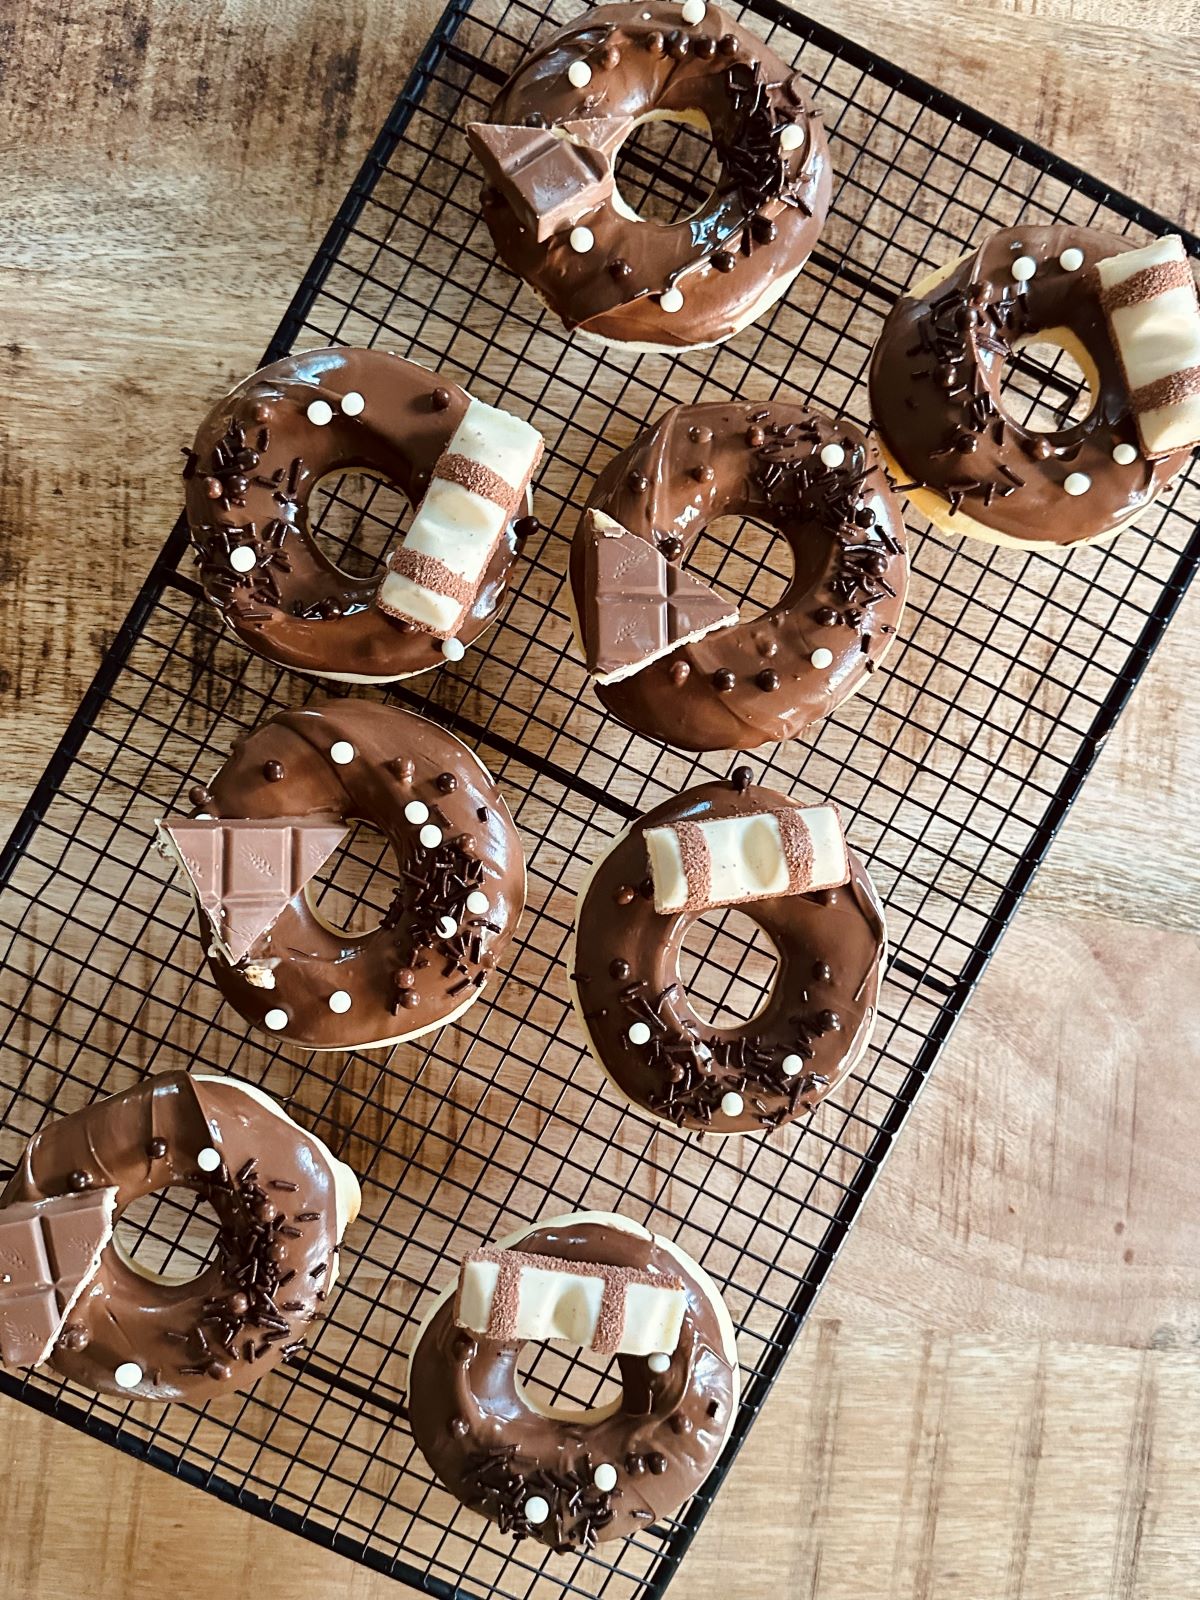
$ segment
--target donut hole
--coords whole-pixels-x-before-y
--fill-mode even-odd
[[[118,1255],[141,1276],[168,1284],[188,1283],[199,1277],[216,1259],[217,1218],[203,1197],[183,1186],[172,1186],[135,1199],[115,1222],[113,1243]]]
[[[309,529],[322,554],[351,580],[366,581],[377,576],[389,551],[399,542],[399,531],[409,511],[409,501],[396,487],[368,473],[356,471],[330,475],[316,483],[309,498]]]
[[[680,951],[679,974],[691,1009],[703,1023],[725,1030],[741,1027],[763,1012],[771,997],[779,965],[777,947],[756,923],[735,908],[719,908],[701,914],[687,928]]]
[[[581,1421],[597,1412],[614,1412],[621,1404],[622,1390],[619,1368],[615,1357],[608,1360],[584,1350],[573,1350],[566,1347],[530,1342],[521,1349],[517,1367],[517,1388],[529,1405],[543,1415],[562,1421]]]
[[[1001,406],[1010,419],[1028,431],[1047,434],[1062,432],[1084,421],[1092,410],[1095,403],[1091,380],[1072,351],[1050,336],[1042,335],[1019,344],[1011,358],[1005,362],[1001,374]]]
[[[737,604],[743,623],[777,606],[796,573],[791,545],[782,535],[757,520],[727,515],[711,520],[686,557],[685,568]],[[814,585],[824,568],[822,549],[816,548],[821,541],[809,540],[803,548],[812,555],[811,581]]]
[[[361,821],[353,823],[344,841],[305,888],[310,908],[328,930],[352,938],[360,938],[377,930],[390,907],[397,884],[396,865],[388,839],[373,826]]]
[[[719,183],[721,169],[706,118],[699,111],[691,113],[652,113],[640,120],[619,148],[614,161],[614,207],[632,220],[671,224],[683,222],[706,209]]]

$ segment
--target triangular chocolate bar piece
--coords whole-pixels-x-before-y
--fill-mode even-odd
[[[738,608],[720,597],[709,585],[668,562],[656,546],[629,531],[602,512],[588,512],[584,610],[581,623],[589,672],[602,684],[618,682],[678,648],[739,620]]]
[[[472,123],[467,128],[469,142],[489,181],[512,209],[519,223],[542,243],[604,203],[613,191],[613,173],[610,159],[598,149],[580,146],[546,128]]]
[[[0,1363],[14,1367],[34,1367],[49,1357],[77,1301],[97,1274],[102,1254],[112,1237],[117,1188],[108,1187],[36,1201],[22,1201],[0,1208]]]
[[[157,824],[165,852],[182,870],[199,905],[209,919],[217,946],[231,964],[240,962],[335,851],[347,833],[346,823],[328,818],[232,819],[195,819],[170,816]]]

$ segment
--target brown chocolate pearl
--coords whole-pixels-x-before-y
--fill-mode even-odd
[[[660,1475],[666,1472],[668,1467],[667,1457],[658,1452],[653,1452],[647,1457],[646,1464],[653,1475]]]
[[[455,1337],[452,1347],[452,1354],[455,1360],[461,1363],[467,1362],[474,1358],[478,1347],[475,1339],[465,1333],[460,1333]]]
[[[469,1425],[466,1419],[460,1416],[454,1416],[449,1423],[449,1430],[452,1436],[460,1439],[466,1437],[469,1432]]]
[[[952,390],[958,386],[959,380],[958,370],[950,365],[939,370],[938,375],[938,381],[941,386],[948,391]]]
[[[513,531],[518,544],[523,544],[541,529],[540,521],[535,516],[527,516],[515,520],[513,524]]]
[[[159,1136],[150,1141],[147,1147],[149,1157],[153,1160],[159,1160],[166,1156],[168,1148],[167,1141]]]
[[[192,805],[198,807],[206,805],[211,797],[207,788],[202,785],[195,785],[189,791],[189,800]]]
[[[91,1182],[90,1174],[81,1168],[70,1173],[68,1180],[71,1189],[76,1192],[83,1192],[88,1188]]]
[[[80,1324],[73,1324],[66,1327],[57,1342],[59,1347],[69,1352],[77,1353],[86,1349],[91,1341],[87,1328]]]
[[[402,1002],[405,1007],[410,1009],[414,1009],[419,1006],[421,1002],[419,994],[413,989],[407,989],[403,995]]]
[[[731,776],[731,781],[737,792],[742,793],[746,792],[753,780],[752,770],[747,766],[742,765],[733,769]]]
[[[815,981],[822,982],[829,982],[832,977],[832,972],[830,967],[826,962],[818,961],[814,963],[812,970],[812,977]]]
[[[415,775],[415,764],[412,758],[394,758],[386,763],[387,770],[395,776],[403,783],[407,784],[411,783]]]
[[[687,35],[680,30],[672,30],[666,40],[667,52],[672,58],[678,61],[682,61],[688,56],[690,49],[690,41]]]
[[[627,479],[628,486],[631,491],[638,494],[645,493],[649,487],[649,481],[646,476],[635,470],[630,472]]]
[[[665,41],[664,36],[661,32],[656,30],[648,34],[646,38],[646,47],[652,55],[661,56],[665,51]]]
[[[711,442],[713,436],[710,427],[699,425],[694,425],[689,428],[689,438],[693,443],[702,444]]]
[[[956,438],[955,445],[956,450],[961,453],[972,453],[978,448],[978,440],[975,435],[968,433],[962,433]]]
[[[839,1031],[841,1026],[840,1018],[836,1012],[827,1009],[820,1012],[816,1019],[817,1024],[822,1032]]]
[[[820,607],[815,614],[815,619],[818,624],[829,627],[838,625],[840,619],[837,611],[830,607]]]
[[[770,243],[777,237],[777,227],[775,221],[761,213],[757,213],[751,220],[751,234],[756,243]]]
[[[734,35],[727,33],[718,40],[717,47],[720,52],[725,55],[733,55],[737,53],[738,49],[738,41]]]
[[[692,476],[695,481],[702,483],[711,482],[715,475],[713,467],[708,464],[701,464],[694,468],[692,472]]]
[[[253,415],[255,421],[261,424],[266,424],[272,420],[273,412],[271,406],[264,402],[259,402],[254,406]]]
[[[653,881],[650,877],[646,877],[638,884],[638,892],[643,899],[649,900],[653,900],[654,896],[654,886]]]
[[[233,1370],[231,1364],[214,1358],[207,1366],[207,1375],[215,1381],[222,1382],[228,1381],[232,1376]]]
[[[711,60],[716,53],[717,45],[715,40],[708,36],[700,36],[693,39],[692,44],[692,52],[699,60]]]
[[[756,647],[760,655],[766,658],[770,658],[774,656],[778,653],[778,644],[776,640],[772,638],[759,639],[756,643]]]
[[[630,976],[631,968],[629,962],[621,958],[615,958],[610,964],[610,976],[617,981],[624,981]]]
[[[455,792],[458,786],[457,777],[450,771],[439,774],[436,780],[436,787],[441,794],[449,794]]]
[[[676,661],[671,665],[670,672],[671,681],[677,687],[682,685],[690,675],[690,664],[684,661]]]
[[[254,1209],[256,1217],[259,1221],[267,1223],[273,1222],[276,1215],[276,1209],[272,1202],[264,1197],[257,1202]]]
[[[247,491],[248,485],[247,479],[243,476],[238,475],[230,478],[228,485],[228,491],[231,497],[243,497]]]
[[[277,760],[268,760],[263,767],[263,773],[267,781],[274,782],[281,781],[285,775],[283,763]]]
[[[244,1317],[249,1311],[251,1302],[248,1295],[239,1291],[231,1295],[226,1303],[230,1314],[236,1317]]]
[[[731,272],[737,264],[737,258],[733,253],[727,250],[722,250],[714,253],[712,257],[712,265],[719,271],[723,273]]]
[[[608,264],[608,271],[614,279],[621,280],[630,277],[633,271],[631,264],[622,257],[614,257]]]
[[[736,676],[730,669],[720,669],[712,675],[712,682],[715,689],[719,692],[724,693],[731,692],[736,686]]]
[[[448,408],[451,402],[450,391],[444,387],[436,386],[430,396],[431,408],[435,411],[442,411]]]
[[[214,500],[221,498],[224,492],[221,482],[217,477],[210,477],[205,480],[204,486],[207,497]]]
[[[688,1435],[693,1431],[693,1425],[691,1419],[685,1414],[681,1412],[674,1412],[670,1419],[670,1426],[673,1432],[679,1435]]]
[[[260,456],[254,449],[244,448],[238,452],[234,459],[234,463],[243,473],[252,471],[260,464]]]
[[[765,441],[765,434],[761,427],[753,426],[747,430],[746,438],[746,442],[749,447],[753,449],[760,448]]]
[[[771,692],[778,689],[781,681],[778,673],[770,669],[764,669],[758,673],[755,680],[758,687],[765,692]]]
[[[415,985],[416,979],[415,972],[409,968],[402,968],[397,970],[394,980],[397,986],[402,989],[410,989]]]
[[[659,549],[666,560],[671,561],[677,560],[682,553],[683,546],[681,541],[677,536],[669,535],[660,540]]]
[[[1050,440],[1043,436],[1038,436],[1031,442],[1030,451],[1034,458],[1040,460],[1048,460],[1054,453],[1054,448]]]
[[[625,1458],[625,1469],[631,1476],[637,1476],[643,1473],[646,1467],[645,1459],[641,1455],[631,1454]]]
[[[620,885],[614,893],[614,899],[619,906],[629,906],[636,897],[636,889],[630,885]]]

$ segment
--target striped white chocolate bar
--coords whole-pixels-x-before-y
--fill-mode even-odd
[[[558,1340],[602,1354],[647,1355],[675,1351],[687,1302],[682,1281],[664,1274],[591,1262],[573,1261],[511,1249],[489,1248],[472,1253],[462,1262],[455,1304],[455,1324],[484,1337],[502,1342]]]
[[[1097,262],[1103,310],[1123,372],[1143,452],[1153,458],[1200,444],[1200,306],[1192,266],[1178,235],[1169,235],[1143,247]]]
[[[527,422],[473,399],[435,467],[429,485],[402,545],[392,556],[375,602],[382,611],[442,640],[454,636],[475,599],[490,562],[507,525],[520,508],[543,449],[543,439]]]
[[[646,829],[645,838],[656,912],[697,911],[756,900],[836,887],[847,882],[851,873],[839,813],[832,804],[809,807],[786,807],[703,821],[689,821]]]

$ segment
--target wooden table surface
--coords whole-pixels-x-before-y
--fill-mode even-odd
[[[940,1065],[677,1585],[692,1600],[774,1593],[820,1600],[1181,1598],[1200,1593],[1200,1241],[1193,1131],[1200,1106],[1200,855],[1196,843],[1198,594],[1193,594],[1156,658]],[[0,8],[0,578],[0,825],[13,819],[158,547],[178,504],[173,455],[207,399],[251,367],[435,16],[431,0],[8,0]],[[1097,0],[811,0],[809,11],[1195,228],[1200,226],[1200,174],[1189,138],[1200,82],[1200,19],[1194,4]],[[28,1600],[193,1600],[233,1592],[261,1599],[399,1594],[389,1583],[5,1402],[0,1407],[0,1594]]]

